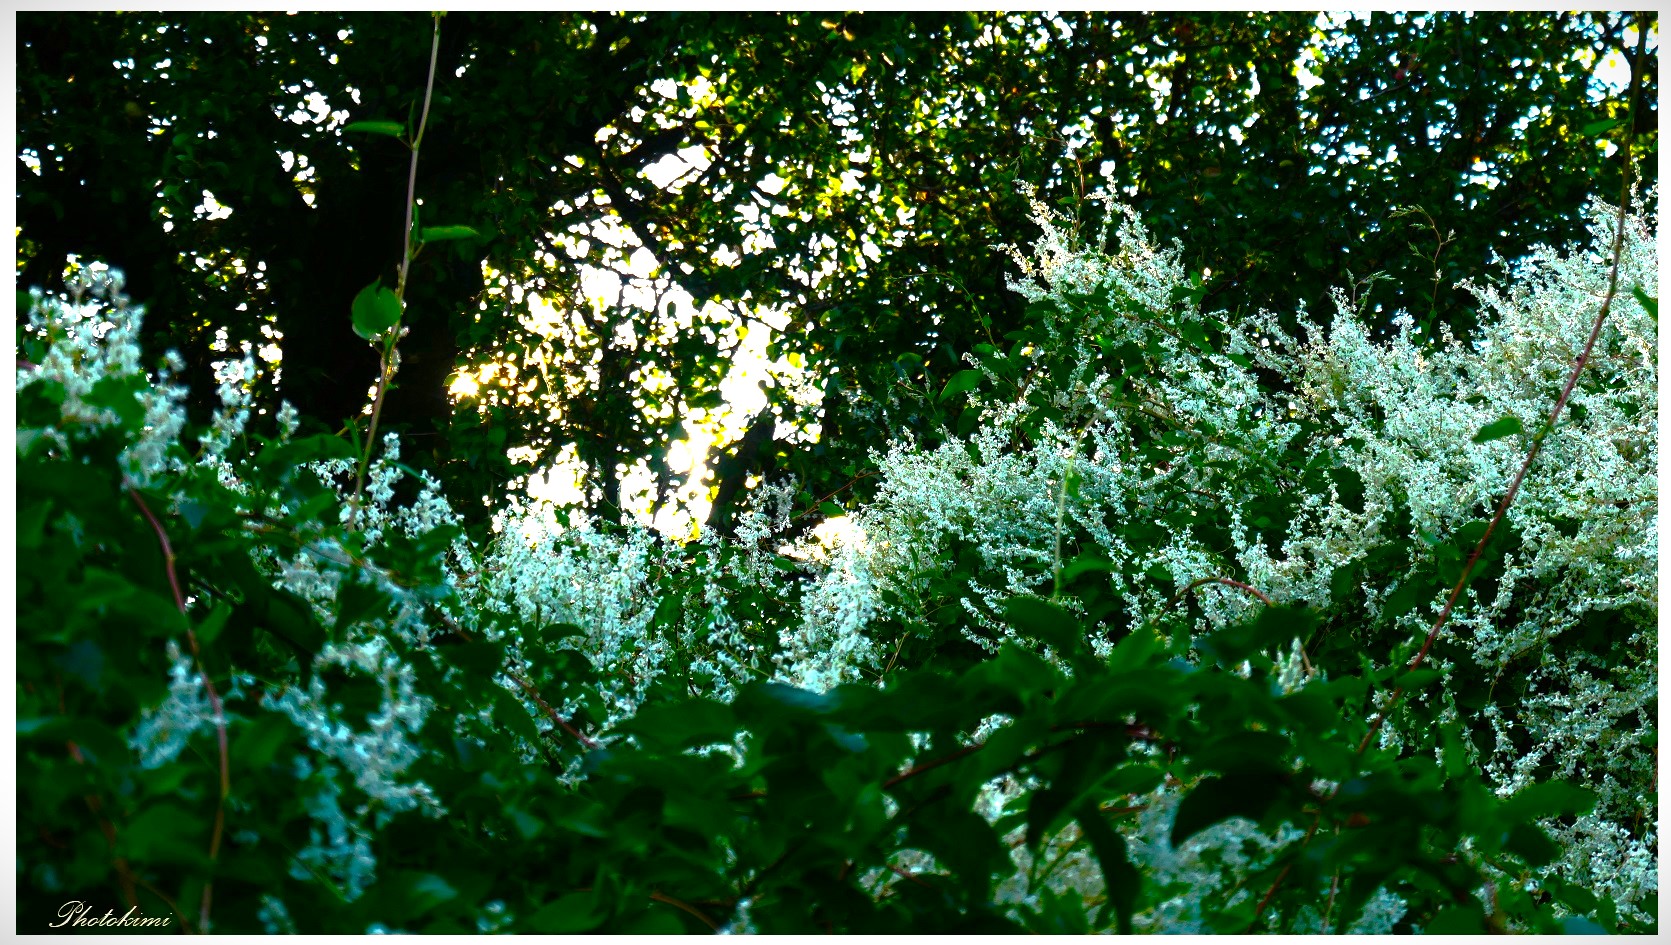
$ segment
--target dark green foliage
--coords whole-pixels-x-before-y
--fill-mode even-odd
[[[146,434],[148,382],[136,373],[102,380],[79,397],[109,419],[64,421],[65,386],[39,381],[18,392],[18,878],[21,931],[39,931],[46,902],[123,903],[197,931],[262,932],[274,896],[301,933],[477,932],[487,902],[502,903],[510,932],[711,932],[733,924],[769,933],[1123,932],[1173,893],[1127,821],[1164,795],[1182,799],[1152,842],[1173,854],[1234,823],[1272,842],[1233,892],[1193,903],[1213,931],[1293,931],[1309,909],[1332,930],[1347,929],[1380,889],[1397,893],[1423,932],[1654,930],[1577,883],[1513,884],[1561,853],[1540,824],[1590,811],[1595,793],[1550,776],[1500,799],[1469,759],[1485,728],[1415,701],[1448,685],[1470,711],[1518,683],[1409,664],[1407,620],[1461,580],[1487,521],[1431,536],[1389,512],[1390,539],[1332,573],[1329,601],[1274,603],[1233,576],[1203,579],[1259,599],[1247,617],[1202,634],[1197,583],[1145,614],[1122,589],[1182,586],[1159,553],[1176,531],[1222,551],[1240,521],[1277,549],[1311,494],[1363,507],[1364,477],[1317,455],[1167,410],[1155,394],[1168,356],[1251,367],[1229,344],[1235,311],[1322,305],[1325,288],[1386,271],[1356,302],[1367,313],[1412,308],[1428,330],[1474,327],[1455,277],[1482,272],[1488,255],[1576,234],[1575,210],[1616,172],[1593,145],[1625,120],[1620,101],[1592,102],[1574,55],[1618,43],[1617,17],[1453,15],[1348,18],[1322,31],[1339,43],[1326,84],[1302,96],[1291,66],[1317,26],[1309,14],[712,16],[449,16],[420,193],[436,226],[416,222],[410,293],[391,292],[411,109],[429,35],[404,15],[308,14],[22,16],[19,141],[43,166],[19,177],[22,273],[49,283],[70,249],[125,262],[154,313],[150,341],[181,345],[201,381],[214,328],[250,338],[270,315],[284,334],[284,396],[305,408],[302,436],[252,425],[226,474],[192,456],[142,487],[123,474],[123,451]],[[970,434],[988,402],[1013,404],[1020,443],[1102,407],[1063,396],[1075,363],[1050,326],[1112,308],[1126,332],[1096,339],[1093,360],[1132,433],[1122,462],[1208,472],[1147,505],[1111,496],[1105,514],[1141,566],[1115,565],[1081,526],[1058,515],[1055,563],[1035,585],[992,606],[967,604],[986,564],[981,547],[955,547],[882,596],[893,609],[867,630],[893,651],[877,679],[817,692],[759,678],[716,700],[689,653],[609,732],[601,681],[626,671],[582,653],[587,627],[507,606],[460,621],[453,524],[367,535],[331,470],[369,455],[354,425],[379,341],[410,328],[388,418],[473,516],[534,467],[507,459],[506,446],[530,446],[541,462],[571,442],[590,466],[593,507],[613,506],[620,467],[642,458],[665,485],[667,446],[690,407],[717,407],[729,357],[702,318],[658,336],[649,310],[580,307],[600,345],[590,386],[577,393],[542,373],[533,393],[549,402],[454,409],[443,393],[450,375],[478,359],[527,360],[540,341],[518,323],[529,303],[486,294],[483,265],[562,298],[586,265],[624,264],[595,247],[573,259],[549,235],[597,214],[598,196],[698,301],[751,299],[792,312],[771,353],[796,355],[827,380],[819,406],[797,405],[780,389],[717,468],[715,524],[731,525],[752,474],[794,473],[809,522],[862,504],[871,450],[901,435]],[[1100,162],[1163,238],[1184,237],[1192,275],[1164,312],[1121,296],[1022,305],[989,245],[1022,231],[1017,180],[1039,180],[1047,202],[1075,202]],[[428,786],[436,808],[394,806],[374,777],[337,783],[346,809],[375,807],[375,831],[323,838],[318,762],[327,717],[274,708],[317,687],[343,725],[372,728],[393,699],[386,680],[342,654],[399,660],[426,703],[405,782]],[[756,674],[766,677],[803,587],[796,562],[767,551],[752,562],[782,577],[780,593],[689,579],[702,556],[743,560],[737,546],[691,544],[638,589],[655,633],[689,625],[716,594],[730,599]],[[139,754],[168,740],[139,734],[172,690],[212,679],[225,708],[160,763]],[[664,128],[630,117],[657,78],[725,77],[713,100]],[[274,87],[359,99],[341,136],[273,116]],[[715,155],[698,186],[651,191],[638,175],[659,157],[696,144]],[[275,586],[274,569],[302,553],[331,557],[331,607]],[[714,261],[747,236],[731,205],[783,205],[777,250]],[[1643,613],[1589,612],[1560,643],[1608,656]],[[303,853],[363,840],[376,874],[348,890]],[[1467,578],[1484,595],[1529,537],[1500,522]],[[854,164],[832,102],[867,136],[866,193],[823,186]],[[1075,844],[1090,852],[1100,894],[1042,881]],[[1422,207],[1441,256],[1408,255],[1406,205]],[[818,443],[776,443],[773,409],[824,428]],[[807,290],[796,275],[830,236],[836,274]],[[632,371],[654,362],[674,384],[639,404]],[[316,173],[300,191],[271,151],[307,154]],[[1298,644],[1312,681],[1294,690],[1276,658]],[[1508,416],[1477,431],[1474,443],[1517,442],[1521,421]],[[860,234],[900,229],[880,260],[865,261]],[[192,215],[205,188],[235,212],[222,221]],[[1073,467],[1052,486],[1063,506],[1088,486]],[[1654,154],[1652,109],[1636,115],[1639,154]],[[21,329],[20,356],[41,361],[44,340]],[[981,806],[998,780],[1011,789],[996,815]],[[1383,711],[1411,735],[1383,745]],[[1466,655],[1445,639],[1433,652],[1452,668]],[[214,249],[257,269],[194,260]],[[1470,176],[1477,161],[1503,179],[1495,189]],[[780,196],[759,189],[769,171],[790,182]],[[1395,165],[1345,159],[1358,144]],[[1294,443],[1332,434],[1304,422]],[[1169,81],[1164,103],[1138,77]],[[1516,125],[1542,106],[1559,118]]]
[[[1322,21],[1312,13],[994,14],[455,14],[447,19],[419,184],[431,247],[413,265],[401,375],[387,405],[389,428],[418,434],[409,457],[442,477],[456,506],[474,517],[535,465],[507,460],[507,447],[529,446],[542,461],[572,442],[591,469],[594,509],[615,504],[618,464],[641,460],[665,483],[665,453],[686,409],[715,403],[728,358],[699,320],[667,337],[647,330],[655,314],[630,306],[581,309],[594,336],[662,339],[600,349],[596,377],[571,394],[556,374],[531,378],[559,415],[500,399],[453,405],[444,393],[455,370],[488,360],[524,360],[541,342],[518,323],[528,303],[486,293],[482,263],[557,300],[576,292],[581,264],[621,270],[625,261],[596,242],[577,259],[549,239],[597,216],[596,194],[696,299],[788,307],[793,317],[771,353],[795,353],[823,379],[823,400],[809,411],[769,388],[772,407],[826,431],[817,444],[768,441],[714,457],[725,483],[760,473],[795,474],[813,497],[835,492],[893,432],[967,431],[974,419],[956,397],[976,381],[958,356],[1028,323],[990,247],[1028,232],[1014,181],[1038,182],[1048,203],[1077,204],[1103,179],[1142,213],[1161,243],[1182,239],[1200,302],[1229,312],[1327,310],[1329,287],[1352,286],[1359,305],[1383,318],[1402,308],[1418,315],[1430,337],[1443,325],[1466,333],[1475,315],[1459,278],[1484,275],[1491,255],[1575,240],[1585,199],[1617,194],[1619,167],[1598,145],[1619,138],[1627,106],[1617,94],[1595,98],[1583,55],[1632,57],[1619,16],[1592,14],[1373,14]],[[156,315],[146,327],[154,347],[179,346],[200,396],[208,393],[206,340],[218,326],[249,340],[268,316],[284,334],[284,397],[332,431],[358,412],[377,360],[338,317],[371,279],[393,280],[409,156],[398,138],[415,126],[431,41],[424,17],[381,13],[66,15],[35,12],[19,16],[19,147],[39,157],[41,175],[19,170],[22,277],[54,286],[67,251],[119,264]],[[745,243],[744,205],[784,208],[775,248],[722,266],[714,253]],[[665,155],[700,145],[714,164],[681,190],[654,190],[639,174]],[[1655,175],[1657,72],[1650,60],[1634,128],[1646,184]],[[688,90],[669,103],[650,85],[704,76],[717,83],[714,100],[666,123],[632,115],[692,106]],[[288,117],[312,90],[349,115],[341,135]],[[1315,40],[1326,51],[1311,69],[1324,83],[1303,89],[1293,64]],[[673,378],[670,392],[647,392],[630,379],[645,364]],[[835,274],[808,289],[795,261],[828,258]],[[225,220],[194,217],[204,189],[235,212]],[[851,169],[863,171],[860,191],[830,194],[823,184]],[[311,176],[299,185],[275,153],[306,155]],[[774,196],[758,188],[775,171],[789,186]],[[872,262],[861,251],[867,233],[884,251]]]

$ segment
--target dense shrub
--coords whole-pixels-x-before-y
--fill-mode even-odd
[[[937,446],[901,441],[876,459],[882,486],[833,549],[788,542],[793,488],[761,488],[734,537],[675,543],[647,530],[524,505],[499,516],[491,542],[470,543],[435,482],[401,464],[396,436],[381,443],[357,499],[358,446],[345,436],[298,436],[295,415],[251,416],[255,360],[231,357],[219,367],[222,410],[204,430],[187,428],[172,354],[148,368],[118,274],[87,264],[65,298],[32,294],[19,339],[19,883],[22,902],[120,904],[216,931],[897,931],[1654,929],[1656,873],[1657,258],[1651,216],[1628,215],[1613,307],[1558,426],[1541,430],[1608,288],[1615,210],[1594,207],[1594,246],[1540,250],[1476,292],[1486,317],[1471,344],[1419,336],[1407,319],[1389,342],[1372,339],[1344,294],[1329,321],[1202,312],[1200,283],[1128,213],[1095,249],[1039,204],[1040,242],[1017,259],[1031,327],[977,348],[943,390],[899,394],[969,405]],[[1535,436],[1543,448],[1424,664],[1409,666]]]

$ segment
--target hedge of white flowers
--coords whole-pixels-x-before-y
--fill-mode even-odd
[[[319,901],[368,929],[456,912],[463,931],[515,930],[534,908],[497,889],[476,893],[388,833],[420,821],[447,830],[476,792],[586,791],[594,754],[640,745],[630,722],[669,694],[724,702],[763,679],[823,694],[845,685],[888,686],[898,672],[997,655],[1007,642],[1046,651],[1005,618],[1005,600],[1045,595],[1076,616],[1100,659],[1128,635],[1158,627],[1186,662],[1202,659],[1197,641],[1247,620],[1269,604],[1311,609],[1319,629],[1268,650],[1276,691],[1287,694],[1407,664],[1440,611],[1481,522],[1490,518],[1579,355],[1607,289],[1616,207],[1591,207],[1593,245],[1538,249],[1478,286],[1479,328],[1468,339],[1420,337],[1407,316],[1380,331],[1341,293],[1330,315],[1205,313],[1179,247],[1156,247],[1134,214],[1116,211],[1097,248],[1078,239],[1069,220],[1035,202],[1039,241],[1015,257],[1032,333],[967,354],[970,433],[900,441],[875,458],[880,486],[829,553],[798,552],[789,537],[792,489],[761,488],[735,537],[675,543],[645,528],[522,503],[473,544],[434,479],[401,466],[398,436],[381,441],[357,504],[352,450],[300,436],[294,411],[252,417],[256,361],[232,357],[217,370],[221,408],[201,431],[187,423],[174,355],[148,370],[118,273],[81,263],[69,297],[34,295],[20,339],[18,461],[30,495],[50,496],[54,469],[102,468],[133,543],[171,539],[182,563],[153,554],[127,571],[98,557],[124,543],[61,496],[19,513],[21,550],[63,546],[120,592],[122,605],[167,618],[171,580],[183,622],[134,641],[124,656],[99,632],[103,601],[51,632],[33,614],[50,606],[49,581],[25,585],[19,724],[47,731],[77,712],[114,731],[121,747],[83,750],[86,734],[23,742],[22,765],[102,768],[80,810],[120,837],[150,835],[135,819],[191,814],[218,867],[169,886],[160,838],[113,863],[95,827],[72,862],[38,845],[19,851],[20,883],[67,894],[104,875],[115,889],[156,885],[186,926],[243,927],[303,931]],[[1496,880],[1534,897],[1551,881],[1588,889],[1633,928],[1652,923],[1657,851],[1657,237],[1650,213],[1627,214],[1616,299],[1559,424],[1547,437],[1474,583],[1463,593],[1428,662],[1437,683],[1365,708],[1386,713],[1377,748],[1407,755],[1459,753],[1500,798],[1555,778],[1595,792],[1588,811],[1544,820],[1560,851],[1547,865]],[[1114,822],[1145,877],[1138,930],[1198,931],[1211,909],[1249,908],[1266,927],[1315,932],[1331,925],[1324,906],[1269,912],[1246,880],[1279,851],[1312,839],[1303,826],[1232,817],[1176,846],[1167,837],[1188,782],[1171,780],[1132,800],[1139,815]],[[1104,880],[1079,829],[1069,824],[1035,850],[1007,827],[1014,873],[995,885],[999,911],[1105,899]],[[1422,922],[1389,876],[1350,925],[1351,931],[1407,930]],[[109,662],[152,679],[116,699],[97,669],[64,706],[61,676],[81,673],[79,633]],[[208,903],[242,849],[282,862],[262,893]],[[892,897],[937,869],[934,857],[908,849],[861,885],[872,897]],[[193,546],[244,558],[278,598],[224,590]],[[216,769],[240,771],[226,794],[191,788],[159,815],[148,786]],[[250,622],[275,629],[290,619],[327,630],[313,646],[275,631],[227,657],[204,657]],[[491,785],[440,774],[478,746],[515,746]],[[993,777],[977,809],[997,825],[1024,800],[1026,784]],[[539,816],[506,800],[511,826],[481,826],[482,842],[534,841]],[[746,888],[727,903],[690,906],[732,932],[751,929]],[[470,676],[454,656],[492,646],[487,674]],[[1524,432],[1476,442],[1476,433],[1508,417]],[[73,817],[42,814],[41,836],[56,840]],[[749,732],[716,753],[744,765]],[[1009,723],[994,715],[969,745]],[[21,800],[48,794],[26,776]]]

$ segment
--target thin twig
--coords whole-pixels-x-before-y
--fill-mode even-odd
[[[980,751],[984,748],[984,743],[967,746],[950,754],[913,767],[883,782],[882,787],[889,788],[916,776]]]
[[[599,747],[598,743],[584,735],[544,700],[538,688],[518,671],[506,665],[503,672],[524,690],[546,716],[587,748],[594,749]],[[432,606],[430,611],[436,616],[455,634],[467,642],[473,641],[473,637],[444,612]]]
[[[1410,673],[1421,666],[1443,627],[1448,621],[1460,596],[1495,529],[1516,497],[1521,486],[1546,437],[1553,431],[1583,369],[1587,363],[1616,296],[1624,233],[1628,214],[1631,178],[1630,150],[1634,128],[1635,103],[1640,87],[1640,69],[1633,73],[1625,140],[1621,151],[1624,161],[1623,182],[1612,249],[1612,260],[1607,291],[1592,325],[1587,341],[1569,373],[1562,391],[1543,426],[1534,437],[1525,458],[1464,566],[1441,611],[1406,670]],[[1377,713],[1357,749],[1361,755],[1405,692],[1402,686],[1396,686],[1386,706]],[[1639,22],[1639,54],[1645,41],[1646,29]]]
[[[96,794],[89,793],[82,796],[84,802],[97,821],[111,853],[125,902],[132,908],[137,908],[138,902],[134,889],[135,879],[125,858],[116,852],[117,843],[114,825],[103,814],[101,804]],[[67,751],[78,764],[87,764],[86,759],[74,741],[66,741]]]
[[[1252,932],[1266,908],[1289,873],[1293,862],[1289,861],[1281,870],[1256,907],[1254,918],[1247,931]],[[1300,846],[1302,850],[1308,845],[1315,834],[1321,818],[1321,812],[1317,812]]]
[[[419,151],[427,124],[438,57],[440,14],[433,14],[432,48],[423,106],[417,131],[411,146],[412,158],[410,163],[404,234],[403,259],[397,289],[397,295],[403,296],[412,255],[411,246],[416,178]]]
[[[824,501],[828,501],[854,485],[861,480],[878,474],[877,470],[867,470],[851,478],[851,479],[845,484],[818,500],[806,509],[794,516],[790,521],[795,522],[818,510]]]
[[[1267,606],[1274,606],[1274,601],[1267,595],[1253,586],[1237,580],[1220,576],[1213,576],[1194,580],[1182,590],[1164,607],[1163,611],[1175,605],[1195,589],[1210,583],[1215,583],[1239,589],[1252,594]]]
[[[432,48],[423,106],[418,128],[410,147],[412,154],[410,164],[403,233],[403,251],[395,295],[404,314],[404,296],[410,265],[413,258],[412,237],[416,179],[420,147],[427,123],[438,58],[440,13],[433,14]],[[349,530],[356,528],[361,503],[365,477],[371,455],[375,448],[377,430],[385,394],[393,373],[395,348],[401,330],[398,326],[391,329],[380,360],[380,373],[364,450],[357,470],[354,496],[350,508]]]
[[[897,875],[911,882],[924,888],[931,890],[935,888],[929,884],[917,875],[893,864],[887,864],[888,868]]]
[[[1115,723],[1091,721],[1073,721],[1050,726],[1050,732],[1082,732],[1092,730],[1121,729],[1127,737],[1136,741],[1155,742],[1162,740],[1149,726],[1138,723]],[[948,754],[915,766],[883,782],[881,786],[887,788],[980,751],[986,746],[983,742],[963,747]],[[1057,743],[1049,744],[1020,759],[1021,762],[1028,762],[1071,743],[1075,738],[1069,738]]]
[[[1251,585],[1227,577],[1217,576],[1210,576],[1194,580],[1179,591],[1144,624],[1141,630],[1146,631],[1152,629],[1162,616],[1186,598],[1190,593],[1205,585],[1215,583],[1242,590],[1255,596],[1266,606],[1274,606],[1274,601],[1267,595]]]
[[[598,748],[598,743],[584,735],[543,699],[539,691],[532,683],[515,671],[507,668],[505,673],[522,688],[548,718],[590,750]]]
[[[702,912],[686,902],[664,894],[658,891],[653,891],[648,895],[652,900],[673,906],[693,916],[705,924],[714,932],[719,932],[721,928],[719,924]]]
[[[183,618],[187,640],[205,687],[215,722],[219,754],[219,792],[208,857],[212,863],[217,860],[224,832],[226,804],[230,791],[229,752],[224,707],[212,680],[187,613],[187,607],[175,566],[176,557],[163,525],[146,504],[132,482],[128,481],[125,486],[127,492],[154,529],[164,554],[165,567],[177,607]],[[199,923],[200,932],[208,932],[213,883],[208,880],[203,889]]]
[[[1337,869],[1332,875],[1328,897],[1321,926],[1321,930],[1326,934],[1331,920],[1340,877],[1340,873]]]
[[[157,534],[164,556],[165,571],[178,609],[183,615],[186,611],[186,605],[176,568],[176,557],[163,526],[146,504],[131,481],[125,481],[124,487],[141,512]]]
[[[181,924],[181,932],[190,932],[190,925],[186,917],[180,909],[175,901],[163,893],[150,883],[142,879],[135,879],[138,884],[154,895],[169,907]]]

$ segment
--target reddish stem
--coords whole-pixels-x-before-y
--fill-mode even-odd
[[[1215,583],[1239,589],[1252,594],[1267,606],[1274,606],[1274,602],[1270,597],[1251,585],[1227,577],[1217,576],[1212,576],[1198,579],[1192,582],[1174,596],[1161,611],[1169,610],[1196,589],[1210,583]]]
[[[1573,366],[1544,426],[1534,437],[1525,457],[1487,526],[1466,562],[1439,615],[1431,627],[1418,651],[1406,668],[1408,673],[1421,666],[1443,627],[1448,621],[1471,573],[1495,529],[1516,497],[1521,486],[1546,437],[1553,431],[1582,371],[1591,355],[1616,294],[1629,199],[1631,168],[1629,158],[1629,131],[1623,150],[1624,162],[1623,185],[1612,249],[1612,260],[1607,291],[1584,346]],[[1357,750],[1362,753],[1404,693],[1403,686],[1396,686],[1388,703],[1373,719]],[[1639,71],[1632,81],[1632,115],[1640,77]],[[1645,39],[1645,32],[1639,25],[1639,39]]]
[[[652,900],[673,906],[693,916],[702,922],[715,932],[719,932],[721,927],[715,921],[693,906],[681,900],[664,894],[658,891],[652,891],[648,896]]]
[[[544,700],[538,689],[529,681],[513,670],[506,668],[505,673],[522,688],[548,718],[589,749],[597,749],[598,743],[584,735]]]
[[[507,676],[519,685],[535,702],[542,713],[590,750],[599,747],[597,743],[580,732],[559,713],[545,701],[537,687],[514,669],[507,666],[504,670]],[[446,614],[437,608],[432,608],[432,612],[454,633],[466,641],[470,641],[474,638]]]
[[[833,498],[854,485],[861,480],[877,474],[877,470],[868,470],[853,477],[845,484],[813,503],[809,508],[794,516],[790,521],[798,521],[818,510],[822,503]]]
[[[917,875],[893,864],[887,864],[888,868],[897,875],[919,886],[932,890],[934,887],[929,884]]]
[[[1253,924],[1248,928],[1250,933],[1257,924],[1260,917],[1291,870],[1292,861],[1284,866],[1260,901],[1256,909]],[[1312,823],[1301,843],[1302,849],[1309,844],[1317,829],[1320,821],[1321,813],[1315,815]]]
[[[149,508],[131,481],[125,483],[126,491],[155,531],[164,554],[165,568],[178,610],[183,616],[187,640],[205,687],[216,725],[219,756],[219,771],[220,789],[208,856],[212,862],[217,860],[224,832],[226,801],[230,792],[229,756],[227,729],[223,704],[213,683],[187,613],[186,603],[176,569],[176,557],[163,524]],[[213,882],[206,882],[202,898],[199,923],[200,930],[206,933],[209,927]]]
[[[967,746],[950,754],[916,766],[883,782],[882,787],[887,788],[892,787],[908,779],[957,760],[979,751],[984,747],[984,743]]]

